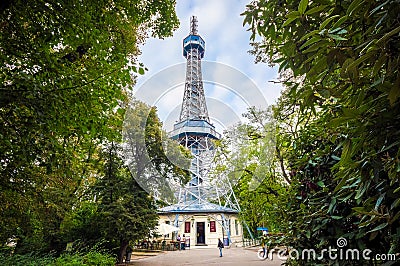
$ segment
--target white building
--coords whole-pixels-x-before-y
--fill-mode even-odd
[[[159,224],[165,223],[179,227],[179,231],[166,236],[166,239],[172,240],[176,239],[178,233],[181,237],[185,235],[186,239],[190,239],[190,247],[192,248],[198,246],[216,246],[219,238],[224,241],[224,245],[242,243],[242,236],[243,232],[241,224],[238,217],[238,212],[232,209],[208,202],[206,203],[198,204],[194,201],[192,205],[187,205],[183,208],[179,205],[172,205],[159,209]]]

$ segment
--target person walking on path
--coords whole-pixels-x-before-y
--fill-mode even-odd
[[[132,249],[129,245],[126,249],[126,255],[125,262],[130,262],[131,257],[133,249],[132,251]]]
[[[179,233],[176,239],[178,243],[179,247],[179,250],[181,250],[181,245],[180,244],[181,238]]]
[[[217,247],[219,248],[220,253],[220,257],[222,257],[222,248],[224,248],[223,242],[222,242],[220,238],[218,238],[218,243]]]
[[[267,231],[263,231],[263,234],[261,238],[261,244],[263,251],[263,258],[268,258],[268,251],[266,245],[267,247]]]
[[[185,245],[186,241],[185,234],[183,234],[182,238],[180,240],[180,244],[181,250],[185,250]]]

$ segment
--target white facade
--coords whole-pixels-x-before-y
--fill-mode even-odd
[[[175,240],[178,233],[182,238],[184,234],[186,239],[190,238],[190,248],[196,248],[196,246],[217,246],[218,238],[222,240],[225,239],[225,245],[229,241],[229,245],[239,245],[242,241],[242,236],[243,232],[241,224],[236,213],[226,214],[228,213],[183,213],[179,214],[173,213],[161,213],[159,216],[159,224],[165,223],[179,227],[179,232],[169,234],[165,236],[165,239],[171,240]]]

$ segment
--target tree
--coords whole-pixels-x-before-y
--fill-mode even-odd
[[[126,87],[132,84],[131,72],[144,73],[144,67],[135,61],[135,56],[139,53],[137,45],[145,40],[148,34],[157,37],[169,36],[179,24],[174,9],[175,1],[146,1],[109,0],[101,1],[2,1],[0,8],[0,133],[0,174],[1,178],[0,241],[4,244],[10,237],[18,238],[17,252],[24,244],[28,250],[37,244],[44,250],[58,249],[57,231],[65,213],[79,200],[79,187],[94,175],[96,168],[96,154],[100,145],[106,140],[118,140],[122,123],[123,103],[127,101]]]
[[[190,166],[190,152],[166,136],[168,134],[161,129],[162,125],[157,116],[155,107],[149,107],[145,104],[139,101],[133,101],[127,111],[125,116],[123,136],[124,142],[124,155],[132,175],[141,187],[158,198],[170,203],[175,200],[175,184],[179,185],[187,183],[190,177],[188,170]]]
[[[157,183],[163,186],[168,186],[167,179],[171,176],[179,182],[186,183],[189,177],[189,172],[174,164],[167,156],[164,147],[174,154],[182,151],[181,158],[185,163],[185,156],[189,156],[189,151],[183,149],[178,143],[162,138],[164,134],[161,123],[154,107],[150,107],[139,101],[132,101],[127,111],[123,133],[125,141],[121,143],[115,142],[105,143],[103,148],[99,154],[98,162],[99,164],[97,176],[85,189],[86,201],[81,201],[79,205],[67,215],[62,224],[64,241],[70,242],[80,240],[81,246],[91,246],[95,243],[105,243],[106,248],[117,256],[118,262],[122,263],[123,257],[129,244],[146,238],[154,228],[158,220],[155,192],[160,190],[158,186],[152,186]],[[186,158],[186,167],[190,165],[190,159]],[[162,145],[167,141],[169,145]]]
[[[125,119],[124,132],[124,138],[126,142],[122,145],[111,144],[106,150],[105,156],[107,157],[103,178],[99,179],[95,186],[99,200],[98,210],[102,217],[100,225],[105,238],[119,247],[118,256],[118,261],[122,263],[123,256],[129,243],[142,239],[147,236],[157,223],[158,216],[156,210],[154,195],[160,198],[173,197],[174,191],[169,190],[167,180],[171,179],[183,184],[189,180],[189,171],[179,167],[166,155],[165,146],[170,154],[180,155],[182,162],[186,163],[187,170],[190,164],[189,151],[185,150],[177,143],[173,142],[168,138],[161,138],[166,134],[162,129],[162,125],[157,115],[155,107],[150,107],[140,101],[133,101],[127,111]],[[169,145],[162,145],[165,141]],[[125,158],[125,164],[121,159]]]
[[[248,123],[238,124],[224,132],[224,138],[219,141],[217,147],[217,152],[215,160],[216,164],[216,175],[222,174],[228,176],[230,181],[233,185],[234,191],[241,209],[240,213],[241,217],[247,224],[254,235],[258,226],[267,226],[271,232],[279,232],[285,228],[285,222],[280,218],[283,213],[283,209],[279,206],[287,194],[287,189],[289,184],[285,179],[284,175],[280,170],[278,161],[275,156],[275,124],[272,118],[272,114],[271,110],[258,110],[252,107],[243,115],[248,119]]]
[[[154,200],[145,190],[138,185],[136,181],[131,175],[128,168],[123,166],[123,162],[119,155],[122,151],[118,151],[118,146],[113,143],[104,151],[104,156],[107,156],[104,172],[104,176],[98,180],[94,186],[96,192],[96,196],[99,200],[98,207],[99,219],[96,223],[100,231],[100,236],[108,242],[108,248],[114,251],[117,247],[117,256],[119,264],[123,262],[123,257],[130,242],[134,242],[144,238],[149,235],[151,229],[155,227],[158,217]]]
[[[397,18],[400,7],[397,1],[388,0],[383,2],[366,0],[350,1],[253,1],[244,13],[244,24],[249,24],[254,38],[258,33],[263,39],[253,44],[256,60],[280,65],[280,72],[286,91],[276,109],[279,123],[283,123],[288,116],[295,119],[292,125],[301,120],[293,135],[281,131],[283,136],[278,145],[286,157],[287,167],[292,173],[293,187],[297,190],[297,197],[292,200],[288,211],[293,211],[292,245],[301,248],[329,245],[335,246],[337,237],[348,237],[350,245],[361,248],[367,247],[378,253],[399,253],[400,213],[399,184],[399,126],[400,108],[399,41],[400,23]]]

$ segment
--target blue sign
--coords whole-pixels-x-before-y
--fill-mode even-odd
[[[268,233],[268,228],[264,227],[257,227],[257,231],[267,231]]]

